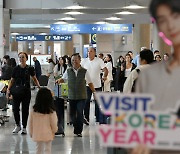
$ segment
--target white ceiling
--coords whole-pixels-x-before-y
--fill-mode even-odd
[[[78,3],[83,6],[88,8],[76,10],[85,14],[78,15],[72,15],[76,20],[67,21],[67,23],[72,24],[78,24],[83,23],[81,24],[95,23],[101,21],[108,23],[116,23],[114,24],[127,23],[137,24],[142,23],[150,23],[150,16],[147,8],[145,9],[127,10],[136,13],[132,15],[117,15],[114,13],[120,12],[126,6],[133,2],[130,0],[6,0],[6,8],[11,10],[11,32],[34,32],[40,30],[40,32],[46,32],[50,31],[46,28],[51,24],[53,24],[59,21],[62,21],[61,18],[67,17],[66,12],[73,11],[70,9],[66,9],[66,7],[71,6],[76,3]],[[150,0],[132,0],[139,5],[148,7]],[[113,21],[106,20],[106,18],[114,16],[121,18],[121,20]]]

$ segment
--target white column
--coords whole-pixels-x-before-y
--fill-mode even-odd
[[[0,57],[1,59],[4,55],[4,48],[3,41],[4,27],[3,11],[3,0],[0,0]]]
[[[71,41],[61,41],[61,54],[62,56],[67,55],[71,56],[73,53],[73,42]]]
[[[140,38],[141,40],[140,35],[140,24],[135,24],[135,26],[133,28],[133,48],[136,53],[139,53],[141,45],[140,44]]]
[[[42,54],[48,54],[48,52],[47,41],[42,41]]]
[[[158,36],[158,32],[157,28],[155,24],[153,24],[152,27],[152,40],[153,46],[153,50],[160,50],[160,37]]]
[[[66,54],[66,45],[64,41],[62,41],[61,44],[61,51],[60,52],[61,56],[67,55]]]
[[[82,58],[83,53],[84,39],[85,36],[82,34],[81,33],[80,38],[79,50],[79,54],[81,55]]]
[[[27,41],[23,41],[22,44],[23,49],[22,47],[23,51],[24,52],[28,52],[28,45]]]
[[[4,51],[7,52],[5,51],[10,51],[10,42],[9,44],[10,36],[10,20],[9,9],[4,9],[4,13],[3,11],[4,17],[4,27],[5,41],[6,42],[4,46]]]

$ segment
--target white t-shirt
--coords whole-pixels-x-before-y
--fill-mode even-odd
[[[168,72],[167,68],[167,64],[164,62],[160,62],[152,65],[146,69],[142,71],[139,75],[136,86],[136,91],[138,92],[152,94],[155,96],[155,102],[152,106],[152,109],[156,110],[160,110],[163,111],[169,108],[174,109],[176,106],[177,101],[180,101],[180,78],[179,80],[180,74],[180,67],[178,67],[174,69],[170,72]]]
[[[48,72],[49,74],[53,74],[54,70],[54,65],[51,61],[48,66]]]
[[[125,69],[125,77],[128,77],[130,75],[132,67],[128,69]]]
[[[56,76],[63,75],[64,69],[64,67],[62,66],[60,66],[60,70],[58,72],[58,65],[59,64],[55,65],[54,69],[54,73],[58,75]]]
[[[93,84],[95,88],[100,88],[101,86],[101,81],[100,77],[101,69],[105,68],[105,64],[102,59],[95,57],[92,61],[88,58],[83,59],[81,63],[82,67],[84,67],[89,73]]]
[[[107,79],[109,80],[113,80],[112,73],[112,63],[111,62],[107,62],[106,65],[105,65],[108,70],[108,74]]]
[[[140,71],[141,71],[149,67],[151,65],[147,64],[145,65],[141,65],[136,68],[133,70],[132,71],[126,80],[124,84],[123,91],[123,93],[131,93],[132,92],[132,88],[135,80],[138,78],[139,74],[137,71],[138,68]]]

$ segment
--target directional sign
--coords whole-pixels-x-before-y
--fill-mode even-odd
[[[52,24],[50,29],[50,33],[53,34],[84,34],[82,33],[91,34],[95,33],[98,34],[103,34],[107,33],[111,34],[115,33],[124,34],[131,34],[132,32],[132,24]]]
[[[72,35],[34,35],[30,34],[32,35],[16,35],[16,41],[72,41]]]

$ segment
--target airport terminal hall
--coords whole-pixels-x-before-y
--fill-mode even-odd
[[[180,27],[180,0],[0,0],[0,154],[180,154]]]

